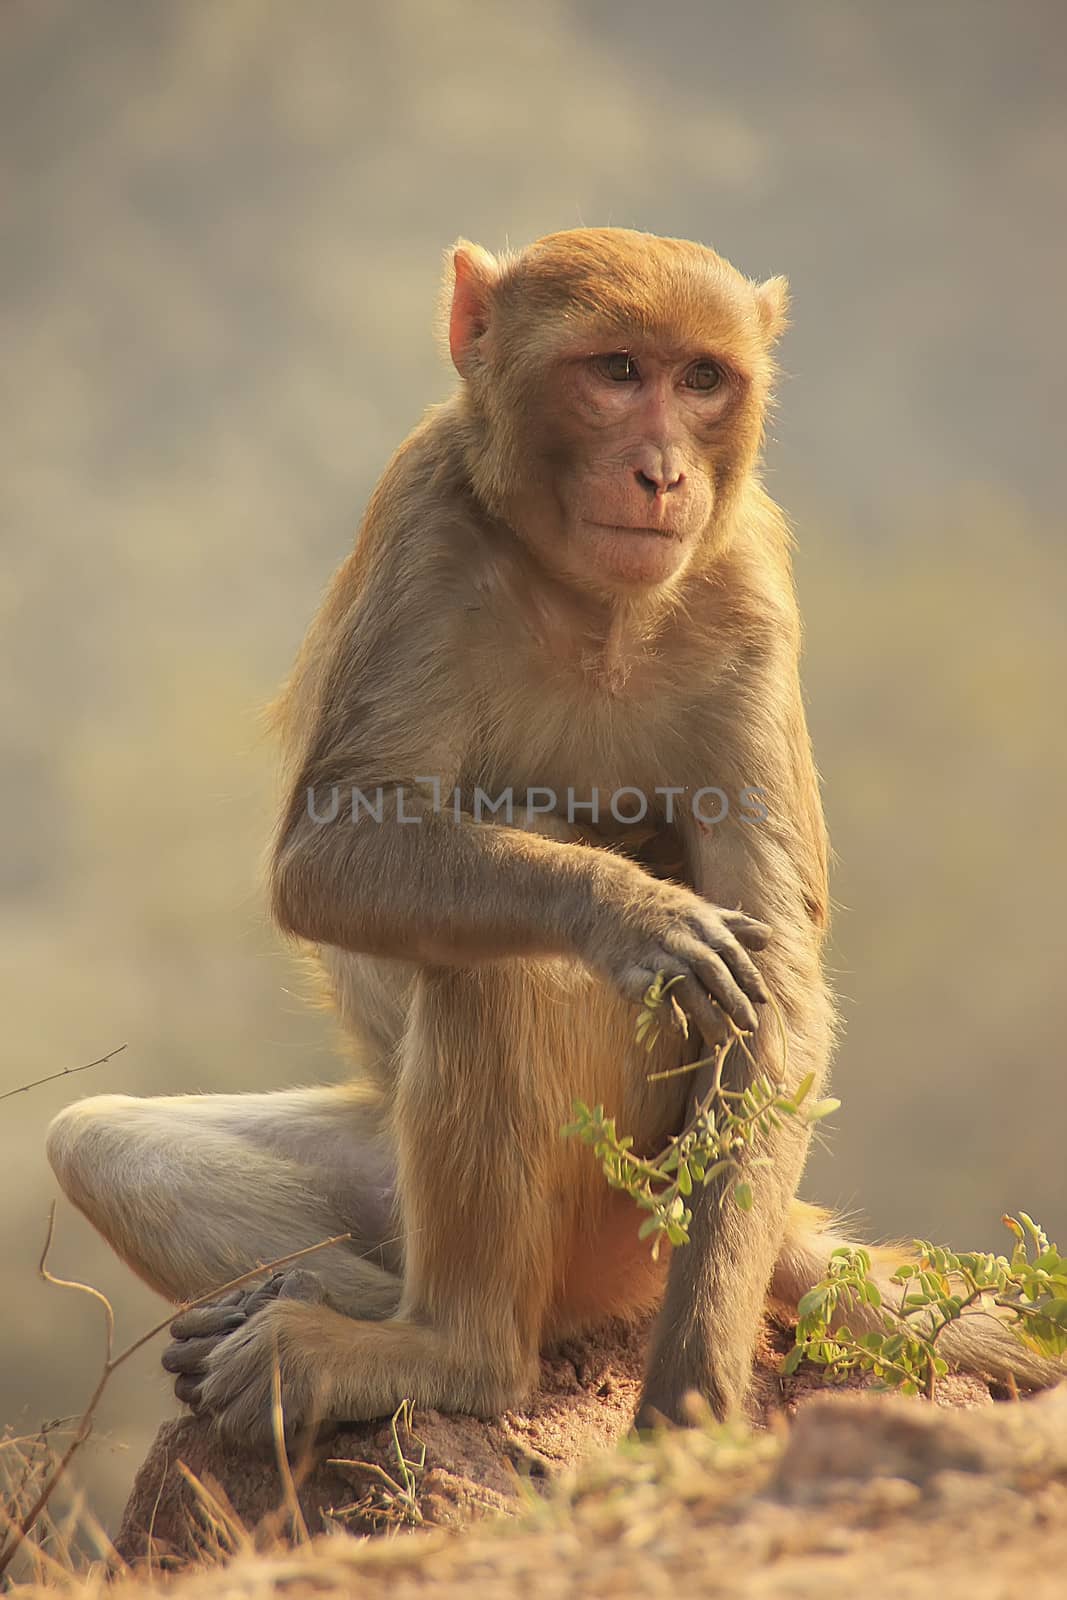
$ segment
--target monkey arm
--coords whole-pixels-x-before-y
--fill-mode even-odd
[[[439,661],[463,662],[465,640],[455,637],[453,619],[440,620],[409,579],[406,598],[413,615],[392,616],[377,593],[358,598],[346,625],[335,636],[321,701],[304,714],[315,725],[303,751],[270,866],[274,917],[284,930],[307,940],[365,954],[439,964],[467,963],[503,957],[574,954],[586,945],[607,904],[621,900],[644,875],[632,864],[594,849],[436,809],[424,793],[428,782],[448,797],[467,759],[478,710],[458,671],[443,675]]]
[[[745,1029],[757,1026],[754,1005],[766,998],[761,978],[745,949],[762,949],[770,930],[737,911],[719,911],[686,888],[654,879],[636,864],[606,851],[468,819],[457,822],[405,797],[406,822],[343,821],[319,826],[302,817],[283,840],[274,862],[272,879],[274,915],[285,930],[306,939],[364,953],[445,965],[537,955],[569,955],[585,961],[637,1002],[658,973],[681,979],[677,995],[706,1035],[719,1037],[718,1003]]]
[[[356,952],[437,964],[462,964],[505,957],[576,954],[587,945],[595,926],[613,901],[621,903],[645,875],[633,864],[580,844],[564,844],[536,834],[436,812],[405,787],[384,790],[384,821],[365,816],[353,823],[343,814],[333,824],[317,825],[301,819],[283,841],[272,866],[273,914],[286,932]],[[398,806],[406,820],[396,821]]]
[[[468,761],[477,766],[478,695],[466,671],[476,593],[466,569],[475,556],[433,527],[433,515],[419,504],[420,517],[387,527],[373,505],[356,550],[335,579],[318,642],[318,655],[300,663],[282,711],[295,781],[271,861],[273,914],[284,931],[357,953],[438,964],[468,963],[504,957],[574,954],[586,946],[607,904],[624,897],[643,876],[634,865],[588,848],[434,809],[424,794],[428,782],[447,798]]]

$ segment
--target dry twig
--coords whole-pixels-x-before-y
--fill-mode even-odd
[[[0,1548],[0,1579],[35,1526],[75,1454],[91,1433],[95,1413],[107,1385],[115,1371],[184,1311],[206,1303],[268,1272],[291,1264],[331,1246],[349,1241],[352,1235],[344,1233],[262,1264],[190,1301],[169,1311],[166,1317],[116,1355],[114,1351],[114,1312],[109,1300],[102,1292],[89,1285],[56,1277],[46,1266],[55,1230],[55,1203],[50,1209],[46,1238],[39,1265],[39,1273],[49,1284],[79,1290],[97,1300],[103,1308],[105,1323],[105,1359],[98,1381],[64,1451],[46,1477],[30,1508],[19,1517],[17,1506],[0,1514],[12,1527],[12,1533]]]
[[[77,1074],[108,1062],[127,1048],[127,1044],[123,1043],[101,1057],[76,1067],[69,1067],[0,1094],[0,1101],[4,1100],[46,1084],[57,1081],[68,1076]]]

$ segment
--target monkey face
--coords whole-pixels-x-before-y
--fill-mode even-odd
[[[712,523],[717,501],[717,468],[725,446],[732,446],[745,380],[710,353],[670,350],[629,330],[628,346],[561,355],[548,369],[535,415],[540,419],[533,464],[510,506],[516,529],[547,565],[576,582],[610,590],[653,587],[667,582],[685,569]]]
[[[609,593],[654,589],[678,577],[698,555],[711,553],[726,536],[730,499],[758,455],[773,369],[770,347],[784,320],[785,287],[781,279],[756,287],[704,246],[603,228],[553,235],[503,263],[472,247],[458,248],[450,336],[453,359],[464,378],[475,443],[471,462],[474,487],[550,570],[575,585]]]

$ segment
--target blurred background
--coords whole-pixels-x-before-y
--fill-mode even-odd
[[[0,1261],[8,1304],[0,1340],[0,1420],[24,1429],[80,1409],[100,1365],[98,1308],[36,1278],[52,1183],[41,1148],[47,1119],[72,1097],[107,1090],[149,1093],[282,1086],[336,1075],[329,1020],[304,1005],[301,978],[265,919],[259,866],[272,815],[272,759],[258,715],[284,674],[387,454],[452,381],[430,332],[443,250],[461,233],[495,248],[576,224],[622,224],[711,242],[751,276],[787,272],[796,299],[767,479],[796,524],[810,710],[836,852],[834,970],[848,1026],[835,1078],[844,1106],[806,1181],[807,1193],[860,1210],[874,1232],[1001,1248],[1000,1212],[1025,1206],[1065,1242],[1062,904],[1067,901],[1064,550],[1065,15],[1057,0],[852,1],[541,0],[535,5],[457,0],[181,0],[7,0],[0,15],[0,620],[2,1092],[128,1043],[108,1066],[0,1101]],[[173,1409],[155,1343],[115,1379],[79,1475],[110,1526],[158,1422]],[[63,1203],[52,1267],[105,1288],[130,1339],[165,1312]]]

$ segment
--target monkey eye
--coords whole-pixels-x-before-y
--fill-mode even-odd
[[[715,362],[708,360],[702,360],[694,363],[687,371],[684,380],[685,386],[704,393],[710,393],[720,388],[724,381],[723,369]]]
[[[594,358],[599,372],[610,381],[619,383],[636,381],[640,376],[636,362],[629,352],[615,352]]]

